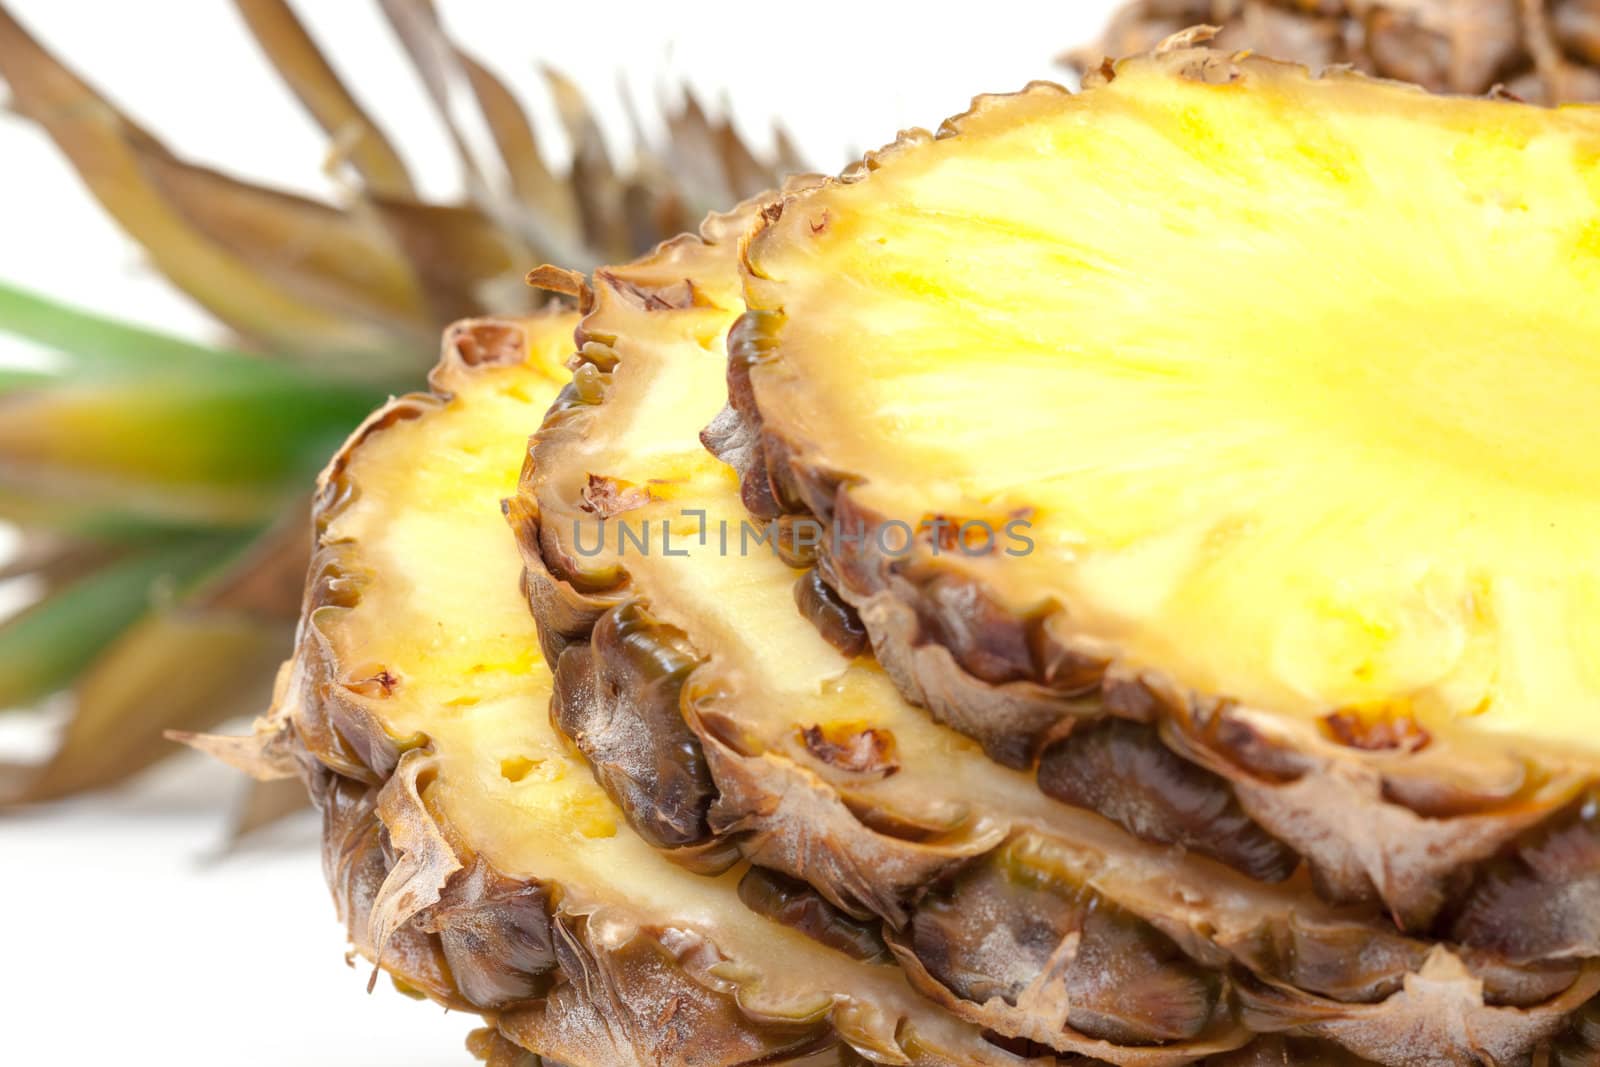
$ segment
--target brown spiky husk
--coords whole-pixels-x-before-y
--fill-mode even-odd
[[[1114,14],[1099,42],[1065,54],[1062,62],[1081,71],[1095,70],[1105,58],[1146,52],[1174,33],[1201,23],[1220,27],[1219,48],[1253,51],[1320,69],[1340,65],[1419,84],[1434,91],[1482,95],[1501,87],[1525,100],[1548,103],[1600,99],[1600,7],[1591,0],[1131,0]]]
[[[1326,908],[1300,882],[1276,888],[1258,880],[1285,877],[1284,859],[1219,782],[1230,807],[1192,812],[1199,845],[1215,845],[1239,871],[1141,842],[1086,814],[1061,809],[1043,826],[1002,810],[985,810],[960,834],[939,834],[936,820],[876,805],[861,790],[851,794],[751,735],[747,689],[683,619],[660,619],[624,564],[600,580],[582,566],[558,471],[589,459],[582,444],[601,436],[611,372],[626,359],[606,297],[653,317],[695,311],[680,298],[732,251],[739,219],[713,218],[698,241],[679,239],[639,264],[595,276],[601,300],[579,328],[578,375],[541,429],[518,499],[508,509],[527,563],[524,587],[559,676],[551,714],[560,728],[599,765],[597,777],[646,837],[693,865],[733,845],[749,859],[808,882],[844,913],[883,920],[885,941],[921,989],[959,1015],[1030,1046],[1130,1063],[1190,1062],[1211,1042],[1239,1040],[1239,1028],[1331,1037],[1380,1062],[1399,1063],[1407,1042],[1430,1042],[1442,1063],[1468,1063],[1474,1046],[1525,1053],[1565,1027],[1565,1017],[1591,994],[1593,980],[1581,963],[1507,959],[1463,945],[1449,948],[1399,935],[1382,919]],[[1170,786],[1178,801],[1159,796],[1175,762],[1190,775],[1216,773],[1180,757],[1143,726],[1129,723],[1136,764],[1105,797],[1069,800],[1115,818],[1118,804],[1169,819],[1191,786],[1180,777]],[[732,380],[736,411],[710,433],[724,458],[744,464],[746,499],[765,517],[787,486],[764,481],[769,440],[753,417],[736,334]],[[991,715],[1005,700],[991,689],[977,692]],[[1088,769],[1104,783],[1104,759]],[[1105,718],[1092,701],[1082,716]]]

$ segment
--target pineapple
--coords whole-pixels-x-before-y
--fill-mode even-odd
[[[1096,796],[1098,768],[1138,766],[1099,725],[1108,713],[1227,783],[1244,816],[1307,860],[1319,891],[1334,903],[1380,907],[1411,933],[1436,930],[1460,881],[1541,824],[1595,832],[1588,796],[1600,765],[1587,719],[1598,706],[1591,654],[1599,584],[1578,548],[1596,520],[1580,487],[1596,373],[1578,355],[1596,330],[1583,319],[1600,191],[1594,170],[1600,125],[1589,111],[1443,98],[1345,73],[1313,80],[1301,68],[1189,46],[1180,38],[1159,53],[1109,67],[1077,98],[1044,84],[1011,98],[985,98],[936,137],[913,132],[845,179],[774,204],[745,254],[747,312],[733,340],[740,432],[762,440],[742,453],[748,499],[765,513],[802,510],[841,528],[823,562],[831,584],[860,614],[878,655],[903,692],[1066,801]],[[925,529],[934,521],[1014,534],[950,548],[921,535],[902,546],[890,528]],[[1595,911],[1576,906],[1551,926],[1576,932],[1572,954],[1600,955]],[[1559,886],[1597,873],[1580,862],[1549,873]],[[1508,259],[1538,290],[1507,282]]]
[[[527,434],[564,383],[575,315],[554,313],[523,320],[473,320],[452,328],[429,395],[404,396],[372,415],[327,468],[317,494],[317,547],[296,656],[282,671],[275,707],[251,739],[194,739],[196,743],[261,775],[303,777],[323,815],[325,872],[354,946],[405,989],[488,1020],[471,1045],[492,1062],[516,1062],[525,1049],[574,1067],[777,1064],[835,1067],[859,1063],[1002,1066],[1018,1062],[960,1019],[915,993],[872,936],[805,889],[743,865],[707,878],[670,863],[633,832],[544,714],[553,681],[517,587],[521,564],[499,502],[515,489]]]
[[[1585,642],[1595,580],[1578,549],[1591,524],[1581,480],[1593,376],[1580,355],[1597,205],[1600,122],[1588,112],[1469,101],[1202,48],[1192,33],[1097,72],[1079,97],[1047,84],[979,102],[935,136],[914,130],[836,182],[798,181],[623,266],[531,276],[579,299],[582,315],[468,322],[451,330],[432,395],[402,398],[370,418],[325,473],[316,501],[318,541],[296,654],[254,739],[194,741],[263,776],[301,776],[323,812],[328,876],[355,947],[409,990],[486,1017],[470,1048],[489,1063],[656,1064],[1460,1065],[1593,1063],[1600,1054],[1600,773],[1581,719],[1591,702]]]
[[[760,477],[773,436],[757,436],[748,405],[752,367],[736,359],[730,377],[738,409],[719,416],[727,346],[749,345],[749,319],[724,342],[745,303],[736,269],[741,234],[775,209],[754,203],[630,265],[598,271],[587,288],[574,379],[539,432],[510,516],[524,550],[527,594],[556,677],[551,714],[636,833],[685,867],[712,876],[740,857],[810,885],[844,915],[882,922],[884,943],[919,989],[958,1015],[1025,1047],[1117,1063],[1191,1062],[1239,1045],[1247,1063],[1290,1054],[1256,1034],[1285,1030],[1326,1043],[1295,1047],[1296,1063],[1348,1055],[1401,1064],[1415,1043],[1438,1049],[1437,1063],[1465,1062],[1473,1046],[1514,1057],[1561,1035],[1600,982],[1555,934],[1542,949],[1398,932],[1379,910],[1335,907],[1319,899],[1298,855],[1248,816],[1227,777],[1168,748],[1146,725],[1099,717],[1099,704],[1083,702],[1084,725],[1034,769],[1009,767],[901,698],[890,675],[862,652],[859,619],[817,575],[816,542],[790,525],[764,531],[745,523],[746,507],[770,501]],[[1523,875],[1559,851],[1525,841],[1540,854],[1518,869],[1472,870],[1488,888],[1469,895],[1497,911],[1478,928],[1512,930],[1501,902],[1540,887]],[[715,418],[704,439],[750,474],[744,484],[702,448],[700,427]],[[1549,824],[1567,843],[1588,842],[1586,825]],[[826,192],[799,183],[778,203],[801,204]],[[1577,899],[1555,921],[1585,923]],[[1005,693],[987,706],[1004,717]]]
[[[435,357],[439,331],[456,317],[532,309],[522,273],[544,257],[585,268],[625,258],[690,225],[706,211],[768,187],[795,162],[781,134],[775,159],[763,159],[689,95],[666,116],[668,136],[660,144],[639,140],[635,162],[613,163],[582,95],[562,76],[549,73],[552,97],[576,149],[570,174],[550,170],[518,100],[447,33],[429,3],[404,0],[382,5],[448,123],[466,121],[488,137],[455,137],[471,199],[458,205],[423,198],[408,167],[282,0],[238,0],[239,15],[293,93],[329,134],[338,197],[327,203],[241,181],[181,158],[45,49],[0,4],[0,72],[12,109],[51,136],[96,198],[147,254],[151,265],[211,313],[232,335],[227,344],[200,346],[111,323],[0,286],[0,328],[64,355],[61,366],[40,374],[0,370],[0,521],[21,525],[29,550],[0,574],[38,580],[44,595],[30,611],[0,622],[0,709],[34,705],[70,688],[74,714],[57,752],[41,767],[0,767],[0,802],[39,800],[115,782],[174,750],[161,731],[200,728],[259,707],[270,696],[272,672],[290,646],[306,559],[304,484],[360,418],[389,395],[415,387]]]
[[[998,1040],[916,991],[875,928],[835,909],[803,883],[740,861],[712,874],[687,871],[634,832],[544,711],[555,684],[516,585],[521,565],[499,501],[516,487],[525,431],[571,377],[563,368],[576,316],[552,313],[518,320],[476,320],[453,327],[430,394],[402,397],[371,416],[327,469],[317,496],[317,552],[296,656],[282,669],[275,706],[250,739],[188,737],[191,742],[265,778],[299,777],[308,787],[323,817],[325,869],[336,906],[357,951],[407,992],[485,1018],[468,1047],[492,1065],[731,1067],[735,1065],[989,1067],[1100,1062],[1054,1058],[1025,1042]],[[1012,847],[1004,863],[941,889],[925,937],[955,947],[963,917],[984,895],[1025,893],[1037,908],[1070,917],[1096,898],[1058,893],[1066,869]],[[1200,1062],[1210,1067],[1292,1063],[1349,1067],[1364,1062],[1324,1041],[1267,1036]],[[1094,921],[1135,966],[1147,960],[1151,932],[1101,910]],[[1151,1066],[1193,1061],[1193,1047],[1110,1047],[1113,1062]],[[1112,964],[1113,976],[1151,977]],[[1101,1012],[1116,1005],[1102,982]]]
[[[1105,57],[1144,52],[1168,36],[1198,23],[1222,27],[1218,45],[1304,63],[1315,69],[1347,64],[1368,72],[1420,84],[1435,91],[1479,95],[1501,90],[1538,103],[1600,99],[1600,5],[1591,0],[1129,0],[1113,17],[1100,43],[1068,54],[1063,61],[1081,71],[1097,68]]]
[[[323,815],[325,872],[354,948],[407,992],[485,1018],[468,1047],[491,1064],[558,1063],[580,1067],[788,1064],[833,1067],[872,1063],[937,1067],[1018,1067],[1023,1063],[1090,1064],[1099,1060],[1050,1058],[1037,1046],[987,1035],[964,1006],[921,994],[929,979],[899,966],[879,930],[836,909],[804,883],[743,861],[686,869],[636,833],[544,711],[555,685],[516,583],[522,567],[500,500],[515,489],[529,427],[572,377],[563,367],[576,317],[555,313],[521,320],[474,320],[452,328],[430,394],[402,397],[371,416],[328,467],[316,497],[317,548],[296,655],[280,674],[275,706],[250,739],[188,737],[191,742],[265,778],[302,778]],[[1072,920],[1098,899],[1090,890],[1065,893],[1066,860],[1010,848],[1001,864],[941,888],[923,937],[955,952],[974,951],[957,926],[985,896],[1019,893],[1060,921]],[[1198,1062],[1195,1055],[1248,1038],[1241,1030],[1229,1042],[1127,1046],[1097,1042],[1117,1064],[1237,1067],[1278,1062],[1359,1064],[1327,1042],[1269,1036]],[[1123,974],[1151,981],[1153,930],[1100,908],[1093,943],[1126,950]],[[1086,1012],[1114,1027],[1117,994],[1102,981]]]

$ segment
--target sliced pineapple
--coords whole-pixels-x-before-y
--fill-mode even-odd
[[[746,470],[746,500],[764,514],[808,512],[834,527],[823,562],[830,582],[860,613],[879,655],[905,693],[1015,767],[1041,766],[1041,783],[1068,798],[1082,788],[1051,781],[1065,730],[1105,712],[1157,725],[1174,750],[1230,780],[1246,814],[1311,861],[1323,893],[1340,902],[1381,901],[1408,929],[1429,929],[1461,871],[1572,804],[1600,770],[1600,572],[1588,548],[1600,525],[1586,464],[1599,445],[1600,324],[1589,296],[1600,273],[1600,112],[1437,97],[1344,73],[1316,80],[1297,67],[1189,46],[1194,35],[1106,69],[1077,97],[1049,85],[979,102],[935,136],[912,132],[840,181],[785,197],[747,248],[747,315],[735,332],[732,458]],[[978,531],[943,546],[929,531],[934,522]],[[1600,926],[1590,919],[1584,954],[1600,956]]]
[[[794,196],[749,250],[751,304],[773,316],[770,354],[750,375],[766,426],[800,451],[795,461],[865,480],[848,491],[855,505],[888,517],[1024,515],[1033,550],[1020,537],[981,554],[946,553],[1018,615],[1050,611],[1075,641],[1196,689],[1314,718],[1334,709],[1407,716],[1429,731],[1478,730],[1598,751],[1600,593],[1587,545],[1600,526],[1587,463],[1600,442],[1600,361],[1589,354],[1600,332],[1588,300],[1600,263],[1600,113],[1439,99],[1352,78],[1310,80],[1291,68],[1199,51],[1124,63],[1106,85],[1074,98],[1047,87],[977,107],[952,136],[883,153],[866,179]]]
[[[1243,814],[1226,779],[1165,748],[1147,725],[1114,720],[1086,728],[1041,767],[1041,783],[1074,807],[1055,802],[1025,773],[1005,767],[901,698],[886,673],[851,642],[855,621],[806,566],[810,538],[750,524],[736,474],[701,447],[700,428],[722,405],[726,329],[742,309],[735,267],[737,240],[755,209],[747,208],[638,262],[596,274],[573,383],[541,429],[510,516],[525,551],[528,595],[557,674],[551,715],[643,838],[699,871],[730,862],[729,844],[753,862],[808,882],[845,913],[884,920],[886,943],[920,988],[955,1012],[1009,1037],[1117,1063],[1183,1062],[1249,1038],[1248,1014],[1260,1004],[1279,1028],[1310,1035],[1339,1030],[1345,1045],[1361,1053],[1414,1027],[1415,1005],[1400,994],[1435,958],[1460,970],[1431,988],[1449,1010],[1430,1039],[1453,1056],[1469,1047],[1468,1030],[1524,1050],[1561,1028],[1563,1017],[1596,989],[1584,965],[1535,954],[1516,963],[1469,944],[1443,946],[1401,936],[1379,915],[1355,916],[1320,903],[1292,853]],[[752,443],[725,419],[707,436],[729,455]],[[1281,997],[1297,1002],[1301,1017],[1285,1022]],[[1165,844],[1214,855],[1224,866]],[[1092,810],[1147,840],[1116,830]]]
[[[318,546],[298,653],[283,675],[277,707],[257,735],[256,770],[305,776],[324,815],[326,870],[354,944],[403,985],[454,1008],[485,1013],[498,1035],[479,1034],[472,1045],[485,1055],[514,1063],[513,1045],[573,1067],[776,1064],[840,1067],[854,1063],[1005,1066],[1019,1062],[916,992],[891,962],[833,948],[850,925],[821,902],[789,895],[800,916],[745,904],[772,898],[742,886],[743,868],[705,879],[667,861],[631,830],[548,720],[552,679],[517,587],[521,566],[500,502],[515,489],[529,433],[565,381],[575,315],[555,314],[537,320],[471,322],[455,328],[429,394],[399,398],[368,420],[326,472],[319,497]]]

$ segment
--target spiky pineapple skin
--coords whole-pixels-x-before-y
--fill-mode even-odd
[[[818,1067],[880,1061],[940,1065],[1015,1062],[1008,1057],[942,1052],[925,1045],[848,1051],[823,1029],[806,1031],[808,1052],[797,1050],[795,1032],[747,1015],[733,994],[677,969],[686,948],[683,931],[639,930],[625,940],[592,937],[591,927],[604,916],[564,903],[563,886],[504,876],[471,855],[472,827],[455,827],[424,799],[431,756],[411,738],[398,743],[381,719],[379,695],[350,690],[355,664],[341,661],[329,620],[360,602],[360,585],[376,563],[330,533],[362,488],[351,468],[364,443],[403,423],[426,418],[449,402],[440,395],[402,397],[369,420],[329,469],[319,494],[317,560],[308,590],[299,654],[282,676],[275,711],[252,742],[232,752],[262,775],[300,775],[324,818],[324,868],[353,945],[409,989],[458,1010],[483,1014],[490,1027],[472,1037],[472,1049],[492,1064],[521,1065],[529,1047],[570,1065],[795,1063]],[[1238,1051],[1201,1060],[1208,1067],[1246,1067],[1287,1063],[1347,1067],[1362,1061],[1323,1042],[1265,1037]],[[509,355],[508,339],[529,324],[483,323],[456,331],[447,350],[446,367],[480,364],[486,373]],[[1177,1062],[1154,1050],[1123,1062]],[[448,394],[452,370],[436,375],[438,392]],[[659,1023],[668,1015],[680,1024],[663,1033]],[[1043,1061],[1077,1065],[1089,1061],[1048,1057]],[[605,977],[597,984],[574,980],[579,975]]]
[[[459,844],[462,827],[452,827],[425,803],[419,784],[429,772],[429,755],[410,740],[397,743],[360,701],[334,698],[350,672],[325,667],[314,673],[317,685],[287,677],[283,713],[261,745],[260,758],[282,772],[298,766],[312,780],[325,812],[346,813],[330,826],[331,851],[351,872],[333,877],[356,943],[405,975],[406,984],[447,1002],[490,1011],[501,1036],[481,1036],[476,1049],[505,1061],[519,1041],[575,1063],[755,1062],[854,1063],[825,1030],[806,1035],[826,1048],[816,1053],[780,1045],[737,1006],[706,995],[704,982],[676,985],[660,937],[624,942],[588,937],[591,915],[550,909],[545,891],[558,896],[559,887],[502,878],[476,862]],[[1138,1065],[1196,1062],[1223,1067],[1276,1063],[1360,1063],[1355,1051],[1384,1064],[1516,1062],[1528,1051],[1555,1063],[1585,1062],[1592,1023],[1578,1008],[1594,991],[1596,976],[1504,967],[1506,961],[1426,949],[1387,977],[1384,988],[1325,995],[1300,987],[1309,972],[1272,972],[1286,960],[1315,971],[1317,942],[1285,912],[1249,934],[1266,940],[1226,945],[1188,931],[1179,940],[1185,956],[1220,969],[1228,956],[1252,970],[1217,1002],[1240,1012],[1250,1029],[1293,1032],[1296,1038],[1262,1037],[1236,1050],[1196,1060],[1200,1048],[1178,1044],[1092,1046],[1069,1041],[1070,1054],[1055,1063],[1084,1063],[1078,1052],[1104,1053],[1109,1062]],[[581,589],[554,574],[549,554],[560,550],[540,527],[538,511],[511,509],[529,567],[528,589],[543,623],[541,637],[565,659],[580,649],[585,655],[573,705],[596,701],[594,679],[625,687],[705,666],[665,661],[666,675],[640,678],[630,656],[643,644],[682,653],[683,631],[625,612],[636,605],[621,586]],[[927,962],[915,940],[963,952],[971,949],[932,918],[932,901],[948,900],[941,922],[957,921],[998,877],[1001,893],[1013,892],[1004,873],[1011,864],[1028,868],[1031,854],[999,851],[928,882],[909,924],[889,931],[886,940],[919,989],[954,1014],[1016,1037],[1011,1047],[1036,1056],[1044,1045],[1061,1045],[1061,1034],[1040,1028],[1030,1007],[976,1002],[962,991],[974,959]],[[748,759],[726,731],[705,732],[702,719],[695,739],[727,761],[722,774],[710,774],[723,799],[746,787],[751,796],[731,801],[734,811],[749,812],[781,796],[778,768]],[[526,973],[506,963],[547,942],[569,946],[567,957],[540,971],[569,997],[528,995]],[[1134,863],[1130,883],[1147,888],[1182,884],[1185,873],[1215,888],[1229,877],[1206,878],[1204,861],[1188,861],[1166,871]],[[759,457],[762,470],[787,445],[746,420],[732,419],[722,428],[741,437],[746,466]],[[695,1037],[654,1044],[648,1024],[667,993]],[[1344,951],[1397,948],[1402,957],[1419,947],[1388,942],[1359,925],[1338,929],[1324,948],[1337,952],[1342,936]],[[318,608],[349,605],[356,561],[335,552],[351,568],[332,567]],[[1113,912],[1120,902],[1082,895],[1089,882],[1116,881],[1114,870],[1094,870],[1092,857],[1068,884],[1071,898]],[[813,809],[804,809],[768,834],[769,848],[803,846],[803,828]],[[597,1005],[571,980],[575,974],[604,974],[617,996]],[[663,721],[683,710],[682,693],[667,685],[642,714]],[[326,517],[333,519],[354,488],[330,473]],[[704,1035],[738,1031],[747,1023],[755,1027],[749,1043],[706,1048]],[[822,827],[821,844],[835,836],[868,839],[862,828],[835,821]],[[597,404],[577,385],[556,408],[560,414]],[[411,892],[439,898],[411,916],[395,902]],[[912,1063],[991,1062],[916,1051]],[[691,866],[720,863],[710,855],[729,843],[713,834],[712,847],[691,858]],[[452,961],[449,940],[461,925],[473,932]],[[1492,1005],[1471,991],[1486,981],[1498,984]],[[591,380],[605,373],[603,362],[578,360]],[[1114,837],[1116,851],[1140,855],[1138,843]],[[321,738],[318,755],[300,740],[301,733]],[[723,708],[727,725],[737,725],[737,708]],[[482,950],[483,929],[502,931]],[[1107,966],[1138,957],[1113,953]],[[802,483],[776,482],[781,495]],[[346,779],[327,770],[331,763],[353,777]],[[1245,907],[1255,908],[1260,900],[1246,893]],[[419,878],[418,856],[430,860]],[[1151,937],[1135,925],[1135,941]],[[658,294],[665,311],[673,300]],[[618,1028],[633,1036],[618,1042]],[[1042,904],[1027,914],[1049,913]]]
[[[1172,34],[1201,23],[1220,26],[1219,47],[1250,50],[1320,69],[1345,63],[1366,72],[1416,83],[1434,91],[1482,95],[1499,87],[1524,99],[1549,103],[1600,99],[1600,7],[1588,0],[1274,0],[1133,0],[1115,12],[1101,40],[1064,58],[1080,70],[1096,69],[1103,60],[1147,51]]]

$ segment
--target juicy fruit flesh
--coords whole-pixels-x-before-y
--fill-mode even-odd
[[[962,120],[960,136],[894,149],[866,179],[795,198],[749,249],[749,304],[783,312],[779,357],[751,374],[767,427],[813,446],[816,465],[863,476],[851,492],[868,510],[914,524],[928,514],[1029,517],[1031,554],[944,559],[977,575],[1020,614],[1059,605],[1075,638],[1195,689],[1271,710],[1413,716],[1434,731],[1462,719],[1494,731],[1595,748],[1592,720],[1600,707],[1600,575],[1590,547],[1600,529],[1600,501],[1586,487],[1600,437],[1600,319],[1590,294],[1600,273],[1600,119],[1589,111],[1434,98],[1355,78],[1306,79],[1291,68],[1251,62],[1231,82],[1173,75],[1157,58],[1125,61],[1109,84],[1072,97],[1045,88],[982,107]]]
[[[549,331],[549,358],[481,373],[461,383],[451,403],[421,419],[394,425],[364,442],[348,468],[360,494],[330,527],[328,537],[359,542],[369,571],[355,607],[323,609],[344,615],[329,627],[339,662],[348,665],[346,685],[390,690],[380,704],[383,726],[395,739],[427,735],[439,756],[439,771],[429,792],[461,826],[481,827],[489,839],[474,844],[505,872],[525,874],[571,860],[575,840],[597,850],[626,848],[607,800],[568,755],[543,714],[551,683],[515,584],[520,568],[499,513],[499,501],[514,489],[524,452],[525,427],[566,379],[560,358],[570,346],[559,331]],[[504,806],[518,817],[472,822],[470,809],[487,801]]]
[[[717,979],[739,987],[740,1003],[756,1017],[814,1019],[840,998],[854,998],[858,1033],[878,1035],[902,1018],[914,1032],[952,1047],[981,1047],[975,1035],[915,996],[895,968],[855,961],[747,908],[738,898],[739,868],[714,878],[692,874],[667,860],[628,829],[585,765],[550,724],[551,673],[538,652],[538,634],[518,589],[523,564],[499,503],[515,493],[529,434],[571,374],[562,365],[571,348],[572,316],[559,328],[530,329],[534,347],[524,364],[473,369],[434,383],[453,395],[444,406],[370,435],[352,454],[345,474],[356,495],[330,525],[324,541],[353,541],[361,547],[360,594],[353,607],[324,607],[315,620],[345,668],[340,682],[363,696],[386,732],[403,745],[429,743],[435,769],[421,791],[425,803],[456,834],[456,846],[485,861],[501,875],[554,885],[567,912],[610,908],[609,914],[703,933],[731,963],[719,964]],[[634,931],[611,922],[595,936],[625,939]]]

